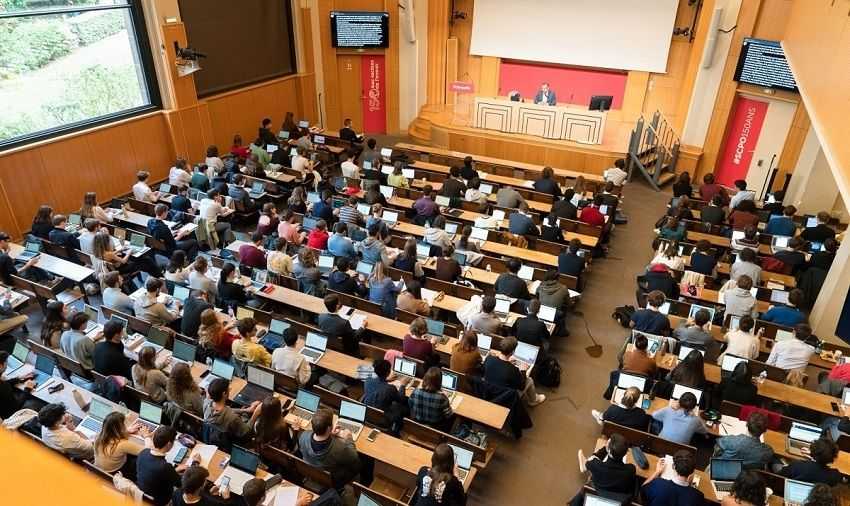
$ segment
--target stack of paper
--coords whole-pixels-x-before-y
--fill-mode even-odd
[[[201,443],[197,443],[192,451],[192,455],[198,455],[201,460],[201,465],[206,468],[208,468],[213,457],[218,448],[214,445],[210,445]]]
[[[439,294],[439,292],[425,288],[422,288],[421,291],[422,298],[431,306],[433,306],[436,298]]]
[[[358,330],[366,325],[367,319],[367,315],[362,313],[355,313],[350,316],[349,320],[348,320],[353,330]]]

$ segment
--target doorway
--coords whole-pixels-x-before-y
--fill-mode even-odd
[[[386,134],[386,103],[385,58],[383,54],[352,55],[337,55],[339,83],[340,111],[342,117],[338,119],[340,126],[345,118],[352,119],[354,129],[369,134]]]

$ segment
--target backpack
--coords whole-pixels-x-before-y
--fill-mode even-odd
[[[612,314],[612,318],[619,322],[622,327],[626,328],[630,328],[630,321],[632,316],[635,312],[635,307],[630,305],[626,305],[615,308]]]
[[[784,262],[774,257],[763,257],[760,262],[763,270],[771,272],[782,273],[785,267]]]
[[[534,373],[535,371],[535,381],[539,384],[551,388],[556,388],[560,385],[561,379],[561,367],[557,360],[551,356],[547,356],[535,364]]]

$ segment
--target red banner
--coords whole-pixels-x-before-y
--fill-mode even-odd
[[[757,144],[769,103],[740,96],[736,100],[733,113],[728,129],[722,154],[716,165],[715,174],[718,182],[725,185],[732,186],[735,180],[746,179],[755,148]]]
[[[362,55],[361,70],[362,87],[366,97],[363,102],[363,127],[366,134],[386,133],[386,108],[385,59],[383,55]]]

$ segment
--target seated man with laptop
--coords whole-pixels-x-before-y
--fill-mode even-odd
[[[835,486],[843,480],[840,472],[831,466],[837,457],[839,452],[837,445],[827,438],[820,438],[812,442],[808,452],[809,458],[794,461],[782,469],[780,474],[791,480],[796,480],[811,483],[824,483],[830,486]]]
[[[750,469],[756,468],[763,469],[773,460],[774,452],[771,446],[759,440],[767,429],[767,418],[763,413],[754,411],[746,422],[747,434],[736,434],[724,436],[717,439],[714,454],[718,459],[733,459],[742,461],[744,467]]]
[[[330,473],[334,488],[341,492],[342,497],[349,496],[353,502],[353,489],[348,485],[359,478],[361,464],[352,434],[347,430],[334,427],[332,411],[326,408],[319,408],[313,416],[311,422],[311,430],[303,431],[299,437],[299,445],[304,461],[311,466],[321,469]]]
[[[496,354],[488,355],[484,362],[484,379],[487,383],[505,388],[518,390],[523,397],[530,406],[537,406],[546,400],[546,395],[537,393],[532,377],[528,376],[529,367],[523,362],[518,366],[511,362],[518,343],[515,337],[504,337],[501,342],[500,351]]]
[[[228,396],[230,385],[229,381],[222,378],[215,378],[209,385],[207,389],[207,397],[204,401],[204,421],[236,441],[242,440],[252,432],[253,425],[260,413],[260,409],[262,405],[260,401],[255,401],[245,408],[233,409],[227,405]]]

